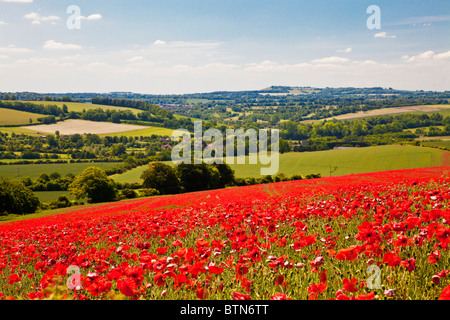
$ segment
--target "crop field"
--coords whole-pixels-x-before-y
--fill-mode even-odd
[[[99,122],[80,120],[66,120],[55,124],[43,125],[28,127],[24,129],[34,130],[34,131],[53,134],[57,131],[59,131],[61,135],[88,134],[88,133],[95,134],[105,134],[120,133],[139,130],[145,129],[148,127],[142,126],[131,125],[108,123],[110,122]]]
[[[7,133],[10,135],[14,134],[12,133],[19,135],[23,134],[33,136],[35,137],[40,136],[43,134],[29,129],[26,128],[28,127],[0,127],[0,132]]]
[[[393,115],[403,113],[439,113],[445,117],[446,116],[450,115],[450,105],[446,104],[441,105],[428,105],[416,106],[404,107],[386,108],[366,111],[362,111],[355,113],[346,114],[340,115],[326,119],[325,120],[329,120],[333,119],[340,120],[345,120],[362,119],[374,116],[387,115]],[[323,120],[305,120],[304,123],[313,123],[318,122]]]
[[[115,106],[102,105],[98,105],[89,103],[67,102],[53,101],[25,101],[27,102],[45,106],[54,105],[61,107],[65,104],[68,108],[68,111],[81,112],[84,110],[88,111],[93,109],[112,110],[121,110],[125,111],[128,110],[132,112],[133,114],[137,114],[142,112],[142,110],[131,108]]]
[[[45,115],[43,115],[15,110],[0,108],[0,126],[17,125],[25,125],[30,124],[30,118],[32,121],[32,123],[37,123],[39,118],[45,117]]]
[[[289,176],[296,174],[304,175],[320,173],[322,177],[330,176],[330,169],[333,176],[337,176],[372,172],[425,167],[431,167],[444,165],[448,158],[449,153],[441,150],[409,146],[386,145],[373,147],[323,151],[315,152],[293,153],[280,154],[280,165],[279,172]],[[262,165],[258,164],[254,165],[249,164],[248,158],[246,158],[246,165],[242,165],[234,164],[230,165],[235,172],[236,177],[246,178],[247,177],[261,177],[260,170]],[[147,168],[147,166],[142,166],[119,175],[114,176],[114,180],[118,182],[137,182],[141,181],[140,176]]]
[[[139,136],[148,137],[153,135],[162,136],[171,136],[173,131],[172,129],[163,128],[159,127],[150,127],[146,126],[145,129],[135,130],[123,132],[113,133],[103,134],[99,136],[116,136],[137,137],[141,137]]]
[[[449,166],[286,182],[145,199],[55,211],[40,218],[0,223],[0,270],[0,299],[70,299],[81,300],[90,299],[209,300],[425,300],[450,299],[450,223],[450,187]]]
[[[0,165],[0,177],[14,178],[29,177],[32,179],[39,177],[43,173],[49,174],[55,172],[59,172],[63,176],[72,173],[76,175],[80,173],[85,169],[91,166],[96,166],[102,169],[113,167],[118,165],[120,163],[108,162],[101,162],[97,163],[66,163],[44,164],[11,165]]]

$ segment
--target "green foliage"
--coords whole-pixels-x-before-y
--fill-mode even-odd
[[[148,169],[142,173],[141,178],[143,181],[143,188],[152,188],[158,190],[160,194],[175,194],[181,191],[179,178],[178,178],[175,170],[171,167],[167,165],[160,162],[154,162],[150,164]]]
[[[105,171],[97,167],[89,167],[76,177],[69,187],[69,191],[75,196],[77,200],[87,197],[89,203],[107,202],[116,200],[117,190],[114,180],[110,179],[106,174]]]
[[[56,209],[70,207],[72,206],[72,202],[64,195],[63,196],[59,196],[57,200],[50,202],[47,208],[48,209]]]
[[[138,195],[136,191],[132,189],[124,189],[120,191],[120,194],[121,198],[126,199],[134,199],[138,197]]]
[[[182,187],[185,192],[193,192],[212,189],[217,187],[220,178],[220,174],[216,168],[213,172],[212,168],[205,163],[199,164],[186,164],[182,163],[177,166],[177,174],[179,178]]]
[[[40,201],[36,195],[20,181],[11,180],[6,178],[0,178],[0,214],[10,213],[13,214],[27,214],[34,213],[40,205]]]

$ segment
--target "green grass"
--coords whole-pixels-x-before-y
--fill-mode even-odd
[[[29,119],[32,119],[32,123],[38,123],[38,118],[47,117],[44,115],[15,110],[10,109],[0,108],[0,126],[7,125],[29,125],[30,123]]]
[[[405,169],[440,166],[443,165],[443,157],[444,151],[435,149],[410,146],[386,145],[388,146],[381,146],[340,150],[333,150],[314,152],[294,153],[280,154],[280,164],[279,173],[283,173],[288,176],[299,174],[303,175],[320,173],[323,176],[330,176],[330,165],[331,167],[333,176],[339,176],[353,174],[383,171]],[[230,165],[235,172],[236,177],[261,177],[260,169],[263,165],[249,165],[246,158],[246,165],[233,164],[235,165]],[[114,176],[113,179],[117,182],[141,182],[140,175],[146,170],[147,166],[142,166],[129,171],[123,174]],[[172,161],[166,163],[173,165]]]
[[[49,174],[53,172],[59,172],[63,176],[67,175],[68,173],[72,173],[76,175],[80,173],[85,169],[91,166],[95,166],[104,169],[119,165],[119,163],[110,163],[107,162],[103,163],[86,163],[46,164],[13,165],[4,165],[0,166],[0,177],[14,178],[29,177],[32,179],[34,179],[40,176],[40,174],[45,173]]]
[[[27,129],[20,127],[0,127],[0,132],[7,133],[10,135],[13,133],[17,135],[25,134],[26,135],[37,137],[42,136],[43,134],[33,130]]]
[[[441,166],[443,161],[443,152],[436,149],[407,146],[390,145],[362,148],[300,153],[291,153],[280,155],[280,167],[279,171],[289,176],[296,174],[307,175],[305,174],[319,173],[323,176],[330,176],[330,166],[332,171],[332,176],[338,176],[362,173],[415,168]],[[231,165],[237,177],[260,177],[260,171],[261,165]]]
[[[138,136],[148,137],[152,135],[163,136],[171,136],[174,130],[165,128],[157,127],[147,127],[149,128],[133,131],[131,131],[119,133],[112,133],[100,135],[100,137],[109,136],[120,136],[133,137]]]
[[[35,193],[39,198],[39,200],[43,203],[50,203],[51,201],[58,200],[56,199],[60,196],[66,195],[69,200],[73,200],[74,199],[73,195],[70,194],[69,191],[47,191],[43,192],[35,192]]]
[[[450,148],[450,140],[440,140],[438,141],[424,141],[420,143],[425,146],[435,147],[439,147]],[[439,139],[438,137],[437,139]]]
[[[19,102],[25,102],[48,106],[49,105],[55,105],[62,108],[64,104],[68,107],[68,111],[81,112],[84,110],[88,111],[93,109],[114,110],[130,110],[133,114],[137,114],[142,112],[142,110],[131,108],[114,106],[102,105],[98,105],[89,103],[67,102],[44,101],[16,101]]]

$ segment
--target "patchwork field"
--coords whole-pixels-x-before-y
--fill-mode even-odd
[[[32,130],[37,132],[54,134],[57,131],[59,131],[61,135],[88,134],[105,134],[118,133],[141,130],[148,128],[145,126],[128,125],[122,124],[117,124],[106,122],[99,122],[80,120],[66,120],[66,121],[55,123],[57,124],[43,125],[35,126],[23,128],[24,129]]]
[[[361,119],[374,116],[387,115],[392,115],[402,113],[434,113],[434,112],[442,114],[444,116],[448,116],[450,113],[450,105],[445,104],[443,105],[432,105],[412,106],[406,107],[386,108],[367,111],[362,111],[355,113],[339,115],[337,116],[325,119],[326,120],[336,119],[339,120],[346,120]],[[302,121],[305,123],[313,123],[325,120],[323,119],[321,120],[308,120]]]

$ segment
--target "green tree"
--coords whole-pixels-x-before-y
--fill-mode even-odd
[[[104,170],[97,167],[89,167],[76,177],[69,187],[69,192],[75,196],[77,200],[87,197],[89,203],[107,202],[116,200],[117,194],[117,188],[114,181],[107,176]]]
[[[40,204],[38,197],[28,188],[21,182],[5,178],[0,178],[0,213],[2,214],[6,213],[19,214],[21,215],[33,213],[36,211]]]
[[[180,183],[183,188],[185,192],[193,192],[197,191],[206,190],[219,187],[220,174],[218,169],[209,165],[205,163],[199,164],[186,164],[182,163],[177,166],[177,175],[180,180]]]
[[[116,144],[111,147],[111,155],[114,156],[118,156],[122,155],[126,153],[126,148],[124,144],[122,143],[118,143],[120,144]]]
[[[219,186],[217,187],[223,188],[227,186],[231,186],[235,184],[235,174],[234,170],[232,170],[230,166],[226,164],[213,164],[212,166],[216,168],[219,172],[220,176],[219,181]]]
[[[176,174],[175,169],[161,162],[154,162],[149,165],[149,168],[142,173],[141,178],[143,181],[143,188],[152,188],[158,190],[162,194],[174,194],[181,193],[180,182]]]

